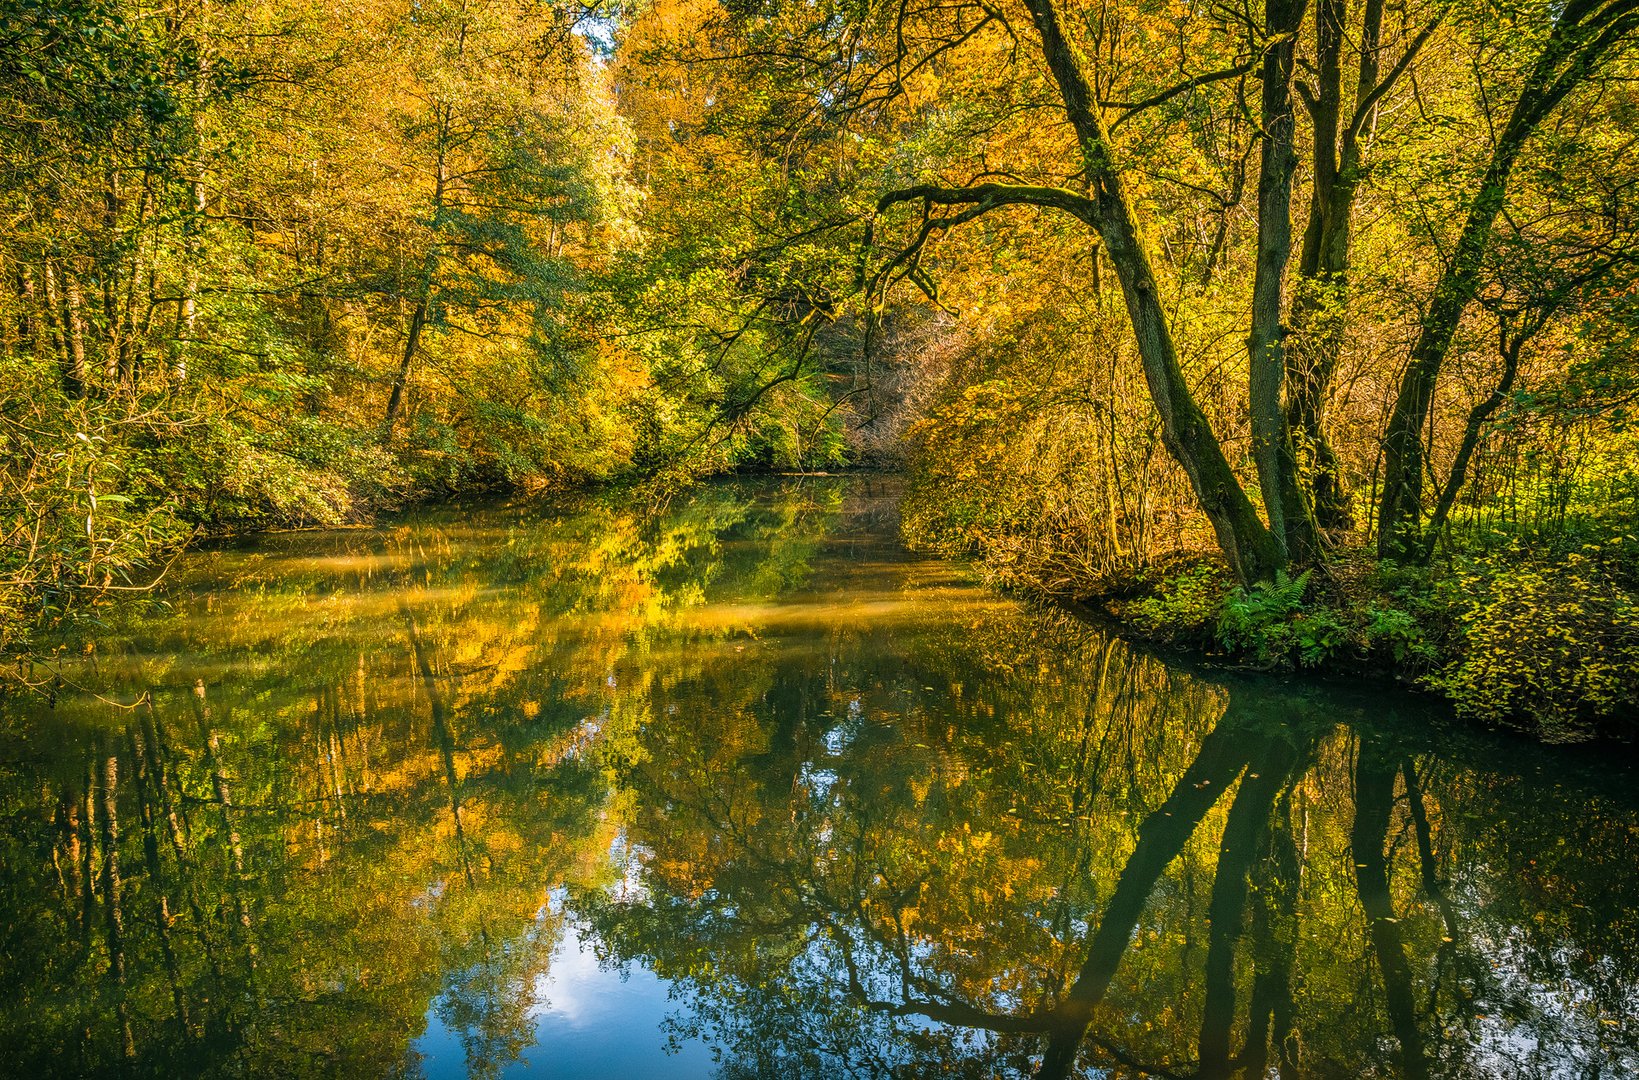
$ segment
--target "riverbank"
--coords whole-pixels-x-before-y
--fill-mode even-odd
[[[1553,527],[1532,532],[1519,524],[1468,530],[1465,544],[1449,538],[1427,566],[1382,561],[1357,538],[1330,551],[1322,565],[1264,588],[1242,589],[1218,552],[1184,546],[1122,566],[1093,557],[1101,541],[1088,537],[1092,524],[1062,510],[1040,517],[1000,475],[964,485],[941,473],[922,432],[902,469],[900,538],[911,548],[970,560],[990,585],[1069,608],[1134,641],[1163,648],[1172,661],[1186,658],[1256,673],[1292,673],[1333,682],[1390,685],[1441,701],[1465,722],[1518,733],[1545,743],[1639,743],[1639,538],[1624,515],[1561,517]],[[1200,530],[1178,529],[1172,538],[1208,539]]]
[[[718,467],[709,459],[670,473],[651,465],[641,470],[628,456],[555,453],[456,442],[430,445],[425,434],[393,441],[362,425],[281,434],[279,441],[257,440],[204,411],[178,419],[159,407],[125,417],[115,403],[41,398],[21,412],[0,407],[0,656],[28,651],[36,640],[97,617],[108,608],[150,595],[164,582],[174,559],[200,542],[291,530],[372,525],[386,516],[445,502],[582,490],[671,474],[677,484]]]
[[[623,495],[639,506],[662,503],[693,485],[715,479],[888,474],[877,465],[799,472],[774,466],[725,468],[706,473],[680,468],[550,477],[537,473],[515,476],[474,471],[447,483],[436,483],[424,464],[400,461],[367,484],[358,476],[336,486],[315,488],[298,501],[275,499],[265,491],[256,500],[226,501],[169,484],[167,494],[145,487],[96,495],[93,490],[67,488],[41,494],[37,506],[20,500],[8,524],[10,534],[27,533],[21,520],[32,515],[37,536],[31,548],[0,547],[0,608],[0,658],[25,656],[41,641],[54,651],[73,638],[78,625],[93,629],[111,612],[148,602],[161,595],[177,560],[210,545],[290,533],[373,529],[404,516],[439,508],[480,507],[514,497],[539,504],[597,494]]]
[[[1516,546],[1447,559],[1431,568],[1396,567],[1357,549],[1335,552],[1326,566],[1261,589],[1242,590],[1219,558],[1203,552],[1174,552],[1125,577],[1066,573],[1066,558],[1021,558],[1017,547],[929,541],[924,513],[901,528],[909,545],[970,558],[993,586],[1069,606],[1130,638],[1211,663],[1262,673],[1296,672],[1331,680],[1387,682],[1444,700],[1465,720],[1519,731],[1550,744],[1605,740],[1633,742],[1639,734],[1639,613],[1639,543],[1627,538],[1573,552],[1532,553]],[[680,479],[629,478],[568,484],[493,482],[459,491],[412,488],[353,498],[341,519],[308,523],[267,515],[196,524],[191,533],[158,542],[147,563],[124,567],[119,585],[106,570],[101,587],[36,587],[32,619],[16,584],[0,610],[0,649],[15,656],[30,649],[39,631],[58,642],[72,638],[74,622],[94,623],[112,607],[154,596],[176,558],[195,543],[314,529],[371,528],[385,518],[433,507],[483,503],[514,494],[541,500],[557,494],[621,493],[638,504],[659,502],[680,490]],[[878,467],[804,473],[743,468],[718,477],[888,475]]]
[[[1441,699],[1465,720],[1524,733],[1545,743],[1634,742],[1639,736],[1639,584],[1632,579],[1638,553],[1621,544],[1547,557],[1515,547],[1447,559],[1434,568],[1398,567],[1357,549],[1335,552],[1326,566],[1252,590],[1239,587],[1220,558],[1204,552],[1178,552],[1126,578],[1072,584],[1020,562],[988,558],[984,550],[968,552],[994,585],[1067,606],[1137,640],[1238,669],[1268,673],[1295,672],[1331,680],[1387,682]]]
[[[1508,518],[1446,538],[1425,566],[1380,560],[1360,529],[1341,535],[1320,566],[1260,587],[1243,588],[1230,572],[1198,514],[1178,506],[1163,516],[1159,501],[1126,504],[1149,523],[1140,531],[1056,472],[1019,478],[969,470],[925,429],[907,478],[903,528],[907,544],[971,559],[995,586],[1084,606],[1132,637],[1251,670],[1301,672],[1330,678],[1386,680],[1441,698],[1468,722],[1515,730],[1549,743],[1639,739],[1639,538],[1624,512],[1561,517],[1548,529]]]

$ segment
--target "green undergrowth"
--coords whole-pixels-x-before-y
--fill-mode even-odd
[[[1632,740],[1639,732],[1639,545],[1628,536],[1566,552],[1534,552],[1520,545],[1451,558],[1432,568],[1408,568],[1377,562],[1362,551],[1339,552],[1326,566],[1249,589],[1238,586],[1220,560],[1180,556],[1090,601],[1145,639],[1211,652],[1241,665],[1269,670],[1386,675],[1447,698],[1460,716],[1524,731],[1547,742],[1574,742],[1603,737]]]

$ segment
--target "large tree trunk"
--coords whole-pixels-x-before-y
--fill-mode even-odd
[[[1100,112],[1080,55],[1065,34],[1052,0],[1026,0],[1041,38],[1045,59],[1058,85],[1067,114],[1077,134],[1095,212],[1093,220],[1122,288],[1149,391],[1162,423],[1163,442],[1188,475],[1198,503],[1210,521],[1222,551],[1240,580],[1247,583],[1272,579],[1284,562],[1279,542],[1264,525],[1242,487],[1184,377],[1146,249],[1114,161]]]
[[[1425,460],[1423,439],[1440,370],[1463,314],[1474,295],[1482,261],[1495,219],[1505,200],[1508,180],[1528,131],[1518,131],[1512,122],[1493,154],[1492,161],[1473,200],[1453,258],[1439,280],[1406,369],[1384,437],[1384,483],[1380,498],[1378,547],[1381,557],[1415,562],[1421,553],[1421,515]]]
[[[1343,322],[1352,236],[1352,212],[1361,166],[1356,124],[1344,124],[1341,63],[1346,6],[1343,0],[1319,0],[1316,10],[1316,91],[1309,108],[1313,125],[1313,174],[1310,216],[1305,229],[1291,314],[1294,340],[1287,354],[1287,421],[1319,528],[1334,534],[1353,527],[1351,495],[1325,430],[1325,404],[1343,343]],[[1368,0],[1362,19],[1357,101],[1364,101],[1376,86],[1383,0]]]
[[[1352,111],[1344,108],[1342,66],[1347,8],[1346,0],[1319,0],[1316,16],[1315,89],[1308,101],[1314,132],[1311,210],[1303,241],[1291,311],[1292,347],[1288,349],[1286,410],[1291,437],[1318,526],[1330,538],[1354,528],[1353,497],[1326,430],[1325,412],[1330,389],[1343,346],[1352,242],[1352,211],[1365,172],[1361,135],[1375,126],[1377,105],[1425,45],[1444,16],[1440,13],[1412,38],[1386,76],[1382,71],[1384,0],[1366,0],[1354,44],[1359,59]]]
[[[1291,196],[1295,157],[1293,142],[1295,123],[1291,98],[1291,81],[1297,34],[1306,6],[1305,0],[1266,0],[1266,31],[1278,39],[1265,53],[1262,71],[1262,138],[1258,206],[1258,241],[1249,338],[1249,398],[1253,453],[1270,530],[1288,562],[1309,563],[1319,556],[1319,542],[1309,505],[1298,483],[1297,469],[1282,402],[1284,359],[1283,286],[1291,249]]]

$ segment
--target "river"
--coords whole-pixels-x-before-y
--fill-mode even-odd
[[[1011,1076],[1639,1077],[1639,787],[1624,756],[1543,747],[1454,725],[1422,701],[1380,688],[1348,691],[1170,664],[1076,620],[989,592],[958,564],[905,553],[896,542],[892,486],[866,477],[717,482],[658,506],[612,495],[422,511],[385,528],[276,535],[194,554],[175,568],[163,605],[112,621],[60,664],[61,686],[0,701],[0,794],[7,822],[0,872],[0,1073],[10,1076],[838,1077]]]

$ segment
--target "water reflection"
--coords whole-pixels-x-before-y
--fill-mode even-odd
[[[5,1000],[0,1001],[0,1069],[21,1075],[1147,1076],[1611,1076],[1639,1074],[1639,809],[1621,764],[1453,731],[1392,695],[1350,696],[1170,667],[1066,618],[1030,613],[892,545],[891,499],[868,482],[810,481],[716,486],[658,509],[599,499],[549,513],[527,505],[433,515],[393,530],[288,537],[195,560],[173,612],[110,631],[72,671],[54,706],[11,700],[0,725]]]

